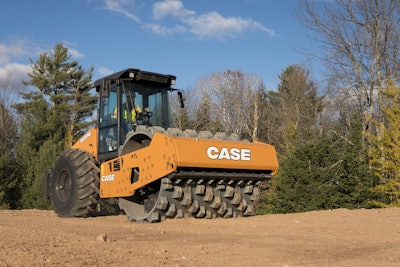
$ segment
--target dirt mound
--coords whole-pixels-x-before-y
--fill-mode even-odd
[[[6,210],[0,211],[0,266],[182,266],[400,266],[400,208],[370,210],[349,210],[343,209],[295,214],[258,216],[246,218],[230,219],[200,220],[191,218],[170,220],[156,224],[145,224],[129,223],[124,215],[103,217],[67,219],[60,218],[52,211],[29,210],[15,211]]]

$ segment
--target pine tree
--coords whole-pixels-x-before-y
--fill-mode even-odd
[[[379,179],[380,183],[373,188],[372,191],[376,197],[372,204],[379,207],[400,206],[400,87],[397,87],[390,81],[383,95],[383,101],[381,108],[384,120],[380,122],[374,120],[374,124],[381,129],[381,133],[378,137],[371,134],[366,134],[370,142],[370,160],[371,166],[374,172]]]
[[[72,146],[74,138],[80,131],[93,122],[87,119],[91,116],[97,102],[97,97],[90,94],[90,87],[93,71],[92,67],[85,71],[76,61],[71,61],[71,55],[68,54],[68,49],[61,43],[57,43],[52,52],[41,54],[36,62],[32,62],[32,72],[28,74],[30,78],[30,82],[25,82],[26,85],[31,85],[36,87],[45,95],[49,96],[52,105],[52,109],[62,118],[63,126],[66,130],[65,139],[66,148]]]
[[[279,76],[280,82],[277,91],[271,91],[267,92],[266,99],[268,106],[269,112],[265,113],[268,128],[273,129],[274,138],[278,151],[284,153],[289,150],[295,148],[297,144],[303,143],[303,140],[309,138],[309,134],[313,131],[317,123],[318,115],[322,108],[322,102],[323,98],[317,95],[317,89],[313,81],[311,80],[309,71],[297,65],[293,65],[286,68]]]
[[[21,165],[23,181],[20,185],[22,197],[20,206],[24,208],[42,207],[44,203],[41,194],[41,180],[47,169],[51,167],[57,156],[64,148],[72,146],[74,138],[78,132],[88,126],[92,121],[90,117],[95,106],[97,98],[89,93],[93,69],[85,70],[76,61],[72,61],[67,48],[58,42],[52,51],[40,54],[35,63],[31,59],[32,67],[32,72],[28,74],[31,79],[24,84],[36,87],[39,90],[23,95],[24,102],[14,105],[21,117],[20,132],[20,142],[17,147],[17,153],[18,161]]]
[[[339,208],[365,208],[370,207],[369,200],[372,196],[369,190],[377,182],[369,171],[367,153],[363,147],[362,122],[355,114],[349,130],[345,136],[334,131],[329,131],[304,142],[280,157],[280,169],[277,176],[273,178],[271,188],[264,194],[260,212],[265,213],[286,213]],[[338,130],[343,129],[342,125],[337,125]]]
[[[272,179],[272,188],[264,193],[264,202],[261,206],[264,212],[291,212],[309,210],[320,208],[322,204],[316,204],[319,197],[313,198],[327,187],[322,187],[317,190],[319,182],[316,178],[333,162],[322,162],[329,148],[316,129],[318,115],[322,108],[322,102],[323,98],[317,95],[317,89],[310,77],[309,71],[297,65],[293,65],[286,68],[279,76],[280,82],[277,91],[268,91],[260,95],[262,99],[262,104],[266,110],[261,118],[261,123],[263,128],[261,138],[274,145],[277,149],[279,155],[280,169],[277,176]],[[316,160],[311,169],[309,163]],[[321,145],[319,148],[316,144]]]

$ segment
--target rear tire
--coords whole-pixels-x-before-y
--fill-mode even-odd
[[[50,180],[50,187],[52,202],[53,203],[55,212],[61,217],[87,217],[94,213],[98,201],[99,189],[99,168],[96,161],[90,153],[79,149],[68,149],[61,154],[57,160],[51,173]]]

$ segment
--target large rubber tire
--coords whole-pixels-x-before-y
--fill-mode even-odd
[[[50,185],[51,189],[51,199],[56,213],[61,217],[86,217],[91,215],[95,211],[99,193],[99,168],[96,161],[91,154],[79,149],[68,149],[61,154],[57,160],[51,173],[51,181]]]

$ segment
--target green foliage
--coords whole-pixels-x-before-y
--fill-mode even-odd
[[[18,184],[18,170],[15,158],[14,145],[17,139],[17,126],[13,118],[10,113],[10,110],[3,103],[3,99],[0,98],[0,209],[9,208],[16,208],[19,197]]]
[[[371,207],[368,201],[372,195],[368,190],[376,184],[376,178],[370,171],[366,149],[364,145],[362,133],[363,128],[360,115],[356,111],[351,117],[341,112],[336,121],[332,115],[325,126],[318,129],[323,105],[323,98],[318,96],[314,84],[308,77],[308,72],[298,66],[290,66],[280,75],[281,81],[277,92],[271,91],[267,93],[266,98],[272,121],[269,126],[276,131],[269,132],[268,140],[273,140],[279,152],[280,169],[277,176],[273,178],[270,189],[263,194],[263,201],[260,212],[265,213],[285,213],[340,208],[348,208]]]
[[[35,152],[39,150],[42,145],[44,140],[51,138],[55,138],[61,141],[65,134],[65,130],[62,126],[62,120],[51,106],[47,102],[42,94],[37,92],[31,92],[23,94],[22,93],[24,102],[17,104],[14,106],[20,116],[20,145],[25,146]]]
[[[333,133],[317,136],[304,142],[280,158],[280,170],[278,175],[273,179],[271,189],[264,194],[264,202],[261,212],[285,213],[340,208],[352,208],[369,207],[368,200],[371,196],[369,189],[376,182],[369,171],[367,158],[362,146],[361,124],[355,119],[348,136],[344,137]]]
[[[374,207],[384,208],[389,207],[400,207],[400,182],[397,181],[393,179],[389,179],[391,180],[388,180],[384,183],[376,185],[375,187],[370,190],[374,194],[375,198],[370,201],[370,204]]]
[[[42,198],[40,185],[42,177],[46,169],[50,168],[52,163],[57,155],[63,148],[65,130],[60,119],[44,98],[43,94],[37,93],[28,93],[23,95],[25,102],[15,105],[15,107],[19,113],[21,118],[20,127],[20,142],[16,145],[17,157],[19,163],[19,167],[23,170],[22,177],[22,181],[18,184],[22,193],[22,197],[20,201],[21,208],[35,208],[42,207]],[[50,144],[52,151],[47,148]],[[46,154],[42,153],[46,151]]]
[[[63,146],[62,142],[57,143],[51,138],[46,140],[40,148],[35,155],[31,155],[31,158],[28,160],[31,165],[27,167],[27,171],[23,181],[21,190],[23,193],[21,200],[22,207],[27,208],[45,208],[44,198],[41,191],[42,187],[42,178],[46,172],[53,164],[55,159],[61,151]]]
[[[19,193],[17,185],[18,178],[16,171],[16,164],[15,159],[11,152],[11,151],[4,149],[4,144],[0,144],[0,188],[0,209],[15,208],[17,207],[17,203],[19,198]]]
[[[320,140],[320,142],[309,144],[301,145],[287,155],[282,159],[280,175],[277,179],[279,179],[279,183],[276,187],[278,196],[276,207],[279,212],[296,212],[330,208],[333,208],[329,203],[332,199],[333,195],[331,189],[338,181],[337,177],[329,175],[338,162],[333,162],[331,158],[332,153],[331,148],[327,140]]]
[[[370,202],[375,206],[379,207],[396,206],[400,207],[400,88],[395,86],[390,82],[383,95],[383,99],[381,109],[384,120],[383,122],[374,121],[374,123],[380,131],[378,135],[367,134],[370,144],[369,156],[372,168],[375,174],[379,179],[380,183],[370,190],[375,194],[376,199]]]

